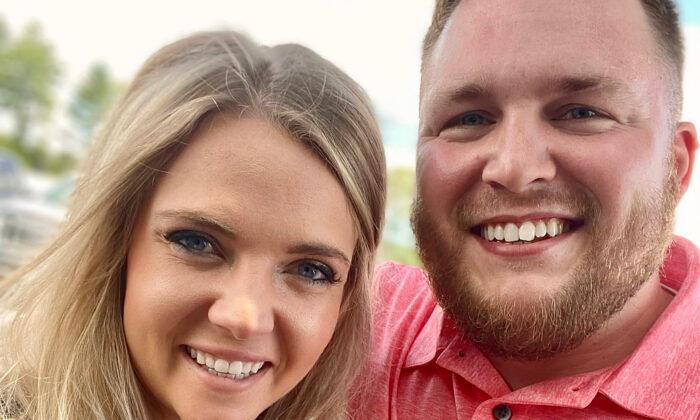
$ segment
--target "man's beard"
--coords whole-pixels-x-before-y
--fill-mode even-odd
[[[541,360],[577,347],[606,321],[623,308],[625,304],[659,268],[671,238],[677,181],[671,164],[662,190],[649,197],[636,196],[624,224],[615,230],[603,225],[600,204],[579,188],[564,190],[537,190],[530,194],[517,195],[491,189],[475,197],[464,197],[458,208],[456,227],[451,222],[452,232],[440,232],[437,224],[424,209],[420,196],[413,205],[412,220],[420,257],[425,265],[436,300],[467,337],[485,353],[493,356],[521,360]],[[573,234],[585,234],[590,238],[587,249],[570,276],[555,293],[518,301],[486,295],[475,288],[472,270],[464,253],[463,244],[477,216],[487,209],[507,209],[509,205],[528,205],[532,208],[546,208],[553,203],[575,211],[586,223],[581,229],[587,229]],[[528,268],[514,263],[510,268],[514,275]]]

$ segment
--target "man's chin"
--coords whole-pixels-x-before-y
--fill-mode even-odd
[[[502,282],[505,287],[494,289],[482,289],[476,285],[480,282],[471,276],[472,284],[444,283],[431,276],[431,286],[440,305],[447,315],[481,351],[490,356],[528,361],[544,359],[576,347],[600,325],[598,321],[590,322],[584,330],[572,324],[576,319],[576,301],[564,291],[565,287],[543,287],[535,281],[520,282],[519,287],[509,286],[507,281]],[[461,278],[471,278],[467,275]]]
[[[497,302],[497,306],[506,305],[528,309],[546,299],[562,293],[562,291],[571,280],[571,273],[563,269],[559,275],[548,270],[537,270],[510,272],[506,270],[495,270],[491,275],[468,275],[462,278],[468,278],[471,284],[467,289],[463,284],[461,290],[469,289],[474,295],[474,299]]]

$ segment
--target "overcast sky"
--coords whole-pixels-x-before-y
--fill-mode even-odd
[[[40,22],[64,67],[63,90],[66,95],[93,62],[105,62],[120,80],[128,81],[147,57],[164,44],[196,31],[225,28],[243,31],[262,44],[297,42],[313,49],[342,68],[367,90],[380,114],[408,127],[407,134],[416,125],[420,42],[430,20],[434,0],[199,0],[190,2],[139,0],[103,1],[90,0],[0,0],[0,12],[15,33],[31,20]],[[700,58],[700,0],[681,0],[687,51],[684,118],[700,124]],[[700,243],[700,168],[678,211],[677,231]],[[416,137],[407,135],[405,140],[409,150]],[[400,147],[396,147],[396,155],[401,155]]]

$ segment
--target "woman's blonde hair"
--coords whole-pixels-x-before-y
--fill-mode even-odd
[[[370,272],[381,231],[385,193],[385,165],[379,132],[368,101],[362,89],[337,68],[308,49],[297,45],[259,46],[235,32],[212,32],[193,35],[162,48],[146,62],[106,121],[92,147],[74,193],[66,221],[58,238],[33,262],[3,281],[0,291],[0,311],[8,311],[11,318],[0,327],[0,416],[37,419],[79,419],[146,418],[144,392],[131,366],[122,326],[123,272],[127,249],[138,212],[170,161],[180,153],[201,120],[215,113],[232,113],[238,117],[264,118],[304,144],[323,160],[347,194],[358,239],[335,333],[315,366],[296,387],[262,414],[260,418],[338,418],[344,415],[346,392],[365,354],[370,324],[368,302]]]

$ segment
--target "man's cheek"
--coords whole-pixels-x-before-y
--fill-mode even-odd
[[[468,150],[464,145],[440,143],[424,144],[419,150],[417,161],[417,174],[419,194],[427,205],[443,214],[451,211],[455,205],[465,193],[472,189],[481,178],[480,159],[478,154]]]

